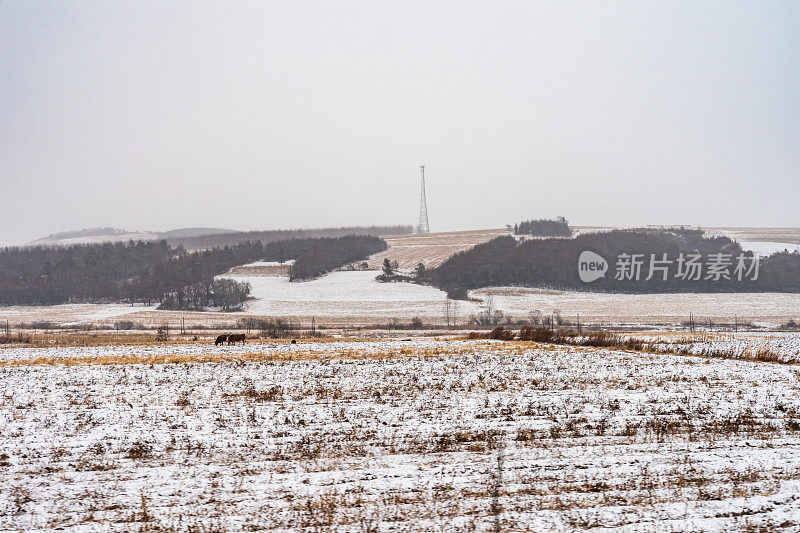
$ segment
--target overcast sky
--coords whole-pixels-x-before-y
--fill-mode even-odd
[[[562,215],[577,224],[620,225],[667,224],[769,226],[800,226],[800,2],[431,2],[191,2],[6,0],[0,4],[0,245],[24,242],[56,231],[102,226],[151,231],[194,226],[254,229],[417,223],[420,163],[426,166],[431,231],[497,227],[525,218]]]

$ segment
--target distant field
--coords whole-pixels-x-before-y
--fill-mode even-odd
[[[417,316],[427,325],[445,325],[445,294],[434,288],[402,283],[380,284],[373,281],[376,271],[362,272],[340,272],[311,282],[293,283],[277,278],[261,283],[251,278],[258,299],[249,302],[243,312],[224,313],[218,312],[158,311],[151,307],[117,305],[113,304],[0,308],[0,323],[8,319],[11,325],[41,321],[76,325],[87,323],[111,325],[120,320],[128,320],[152,328],[168,323],[174,330],[181,323],[217,328],[229,328],[242,318],[284,317],[309,328],[313,316],[318,327],[349,327],[387,324],[391,322],[406,323]],[[732,324],[736,318],[740,324],[752,322],[758,325],[774,327],[791,320],[800,320],[800,294],[768,293],[695,294],[690,293],[639,295],[552,291],[524,288],[497,287],[472,291],[471,295],[480,301],[458,301],[457,324],[467,324],[470,316],[486,308],[488,297],[492,296],[492,308],[502,311],[514,321],[529,319],[529,313],[538,309],[544,318],[557,310],[568,322],[575,322],[577,312],[583,324],[613,325],[675,325],[688,321],[691,311],[695,321]]]
[[[447,295],[437,288],[409,283],[380,283],[374,280],[381,271],[342,271],[332,273],[315,280],[303,282],[289,282],[287,277],[267,276],[227,276],[234,280],[250,282],[255,300],[246,304],[246,312],[251,315],[289,317],[304,324],[309,324],[314,316],[319,323],[330,325],[385,324],[393,320],[407,323],[417,316],[427,324],[444,323],[444,303]],[[478,305],[473,302],[460,302],[462,321],[465,317],[464,313],[472,314],[478,311]]]
[[[337,272],[309,282],[288,283],[288,265],[260,262],[233,268],[227,276],[252,283],[254,300],[249,302],[243,312],[233,313],[169,311],[156,311],[154,307],[132,306],[117,304],[75,304],[44,307],[0,307],[0,323],[8,319],[11,324],[48,321],[60,324],[76,324],[89,323],[111,325],[118,320],[130,320],[148,327],[155,327],[167,322],[174,327],[183,320],[187,324],[224,328],[232,326],[238,319],[252,317],[284,317],[308,326],[313,316],[319,326],[340,327],[407,322],[417,316],[426,324],[445,325],[445,294],[437,289],[405,283],[380,284],[374,281],[385,258],[398,261],[402,269],[411,270],[420,262],[431,268],[439,265],[453,254],[508,232],[504,228],[456,232],[385,236],[389,249],[371,257],[368,263],[372,271]],[[571,322],[578,312],[584,322],[643,325],[676,324],[686,321],[690,312],[699,320],[718,322],[748,321],[773,326],[800,318],[800,295],[763,293],[758,294],[691,294],[623,295],[503,287],[482,289],[471,293],[478,301],[458,303],[457,318],[459,324],[465,324],[470,316],[486,308],[488,296],[492,295],[492,306],[517,320],[527,319],[530,312],[538,309],[545,316],[557,310]],[[705,228],[711,233],[728,235],[761,250],[774,251],[800,241],[800,229],[748,228]],[[577,231],[586,232],[610,229],[594,226],[576,226]]]
[[[433,268],[439,265],[452,255],[460,251],[468,250],[476,245],[508,233],[506,229],[481,230],[420,234],[396,235],[381,237],[388,243],[388,249],[371,257],[369,264],[371,269],[380,269],[384,259],[397,260],[401,269],[412,269],[422,262],[426,268]]]
[[[659,294],[623,294],[546,290],[530,288],[504,287],[494,287],[470,291],[471,296],[485,301],[491,296],[494,308],[524,319],[532,311],[539,310],[545,317],[557,310],[567,320],[574,322],[578,313],[583,323],[612,324],[676,324],[688,321],[690,311],[696,321],[712,321],[716,323],[751,322],[767,325],[778,325],[790,319],[800,320],[800,294],[780,293],[681,293]]]
[[[718,235],[726,236],[738,241],[783,243],[790,244],[800,244],[800,228],[768,228],[746,227],[702,227],[706,234],[711,236]],[[572,226],[578,232],[602,231],[620,228],[616,227],[604,226]]]
[[[753,228],[731,227],[708,227],[703,229],[708,233],[713,234],[722,234],[739,241],[784,243],[791,244],[800,244],[800,228]]]
[[[276,262],[259,261],[231,268],[226,275],[237,276],[250,276],[254,277],[269,276],[289,276],[289,267],[294,263],[293,259],[282,263]]]
[[[87,236],[55,239],[43,238],[29,243],[30,246],[62,246],[83,245],[104,243],[127,242],[131,240],[138,241],[149,241],[158,239],[158,234],[150,232],[126,232],[121,234],[105,235]]]
[[[510,234],[506,228],[497,229],[384,236],[388,249],[372,257],[369,262],[370,268],[379,269],[384,258],[398,261],[401,269],[413,269],[420,261],[428,268],[435,268],[455,253],[469,249],[476,245],[490,240],[501,235]],[[760,253],[771,253],[787,247],[793,251],[795,245],[800,245],[800,228],[743,228],[709,227],[703,229],[710,234],[727,236],[747,245],[752,244],[759,247]],[[608,226],[572,226],[577,234],[616,229]],[[764,243],[773,243],[764,247]]]
[[[64,304],[49,306],[22,306],[0,307],[0,320],[4,326],[6,319],[12,324],[42,322],[51,322],[55,324],[77,324],[90,322],[97,323],[112,323],[117,320],[125,319],[127,315],[143,312],[153,312],[156,307],[138,305],[132,306],[128,304]]]

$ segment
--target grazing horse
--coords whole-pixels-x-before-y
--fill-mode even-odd
[[[222,334],[217,337],[215,341],[215,346],[222,344],[224,345],[224,343],[228,340],[229,336],[229,334]]]
[[[246,335],[243,333],[239,334],[232,334],[228,335],[228,344],[234,344],[234,345],[239,341],[241,341],[243,345],[244,344],[246,343]]]

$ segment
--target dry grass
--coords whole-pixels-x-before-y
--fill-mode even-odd
[[[500,235],[508,234],[507,229],[488,229],[467,231],[401,235],[386,236],[382,237],[388,244],[387,250],[374,255],[369,259],[368,263],[372,269],[380,269],[385,258],[398,261],[401,269],[413,269],[420,261],[428,268],[434,268],[438,266],[455,253],[470,249],[476,245],[486,242]]]
[[[219,352],[201,353],[180,353],[182,352],[156,354],[136,353],[135,347],[142,345],[130,345],[133,349],[123,354],[96,356],[40,357],[0,360],[0,367],[42,366],[133,365],[193,364],[206,363],[237,363],[307,361],[348,360],[369,360],[411,357],[421,359],[446,355],[460,355],[475,349],[473,345],[455,342],[442,347],[430,348],[396,348],[363,350],[358,348],[358,343],[374,343],[373,339],[353,338],[343,339],[316,339],[311,342],[312,348],[305,347],[302,341],[296,344],[287,339],[272,341],[269,344],[278,349],[265,353],[261,351],[226,353],[222,347]],[[324,346],[331,343],[354,343],[355,347],[347,349],[338,348],[333,353]],[[511,345],[499,350],[503,353],[512,354],[520,353],[520,349]],[[196,344],[189,342],[173,342],[165,346],[175,346]],[[153,341],[150,345],[165,345]]]
[[[288,276],[290,264],[285,264],[283,265],[244,265],[231,268],[225,275],[257,276]]]
[[[411,344],[401,342],[336,344],[278,345],[278,354],[209,354],[215,365],[148,365],[153,360],[134,355],[106,366],[107,357],[58,368],[44,364],[0,369],[4,382],[16,384],[0,396],[0,413],[7,421],[0,439],[0,481],[13,482],[0,492],[2,529],[22,529],[23,523],[49,528],[93,527],[120,530],[296,530],[561,530],[595,527],[645,527],[699,515],[719,529],[741,530],[747,517],[753,527],[766,527],[800,478],[800,465],[793,450],[800,436],[800,407],[795,372],[785,367],[641,354],[629,354],[599,348],[486,340]],[[204,362],[196,356],[175,362]]]
[[[767,526],[800,474],[800,465],[791,451],[800,436],[800,406],[791,394],[799,385],[787,368],[759,364],[756,370],[720,360],[706,366],[695,359],[627,354],[594,348],[539,345],[529,342],[469,341],[410,347],[394,341],[368,355],[357,342],[350,348],[286,350],[280,359],[229,361],[220,357],[218,365],[145,365],[92,368],[32,366],[0,370],[19,387],[0,397],[0,411],[9,420],[0,442],[14,479],[0,524],[12,529],[36,513],[49,513],[47,528],[72,528],[77,523],[110,529],[151,531],[228,529],[349,530],[564,530],[595,527],[639,528],[687,516],[673,516],[671,509],[710,520],[720,529],[741,530],[747,518],[754,527]],[[32,452],[23,429],[31,424],[55,440]],[[47,501],[41,487],[58,487],[61,497]],[[48,410],[58,409],[58,427]],[[149,480],[144,489],[139,482],[146,471]]]
[[[24,346],[33,347],[78,347],[101,346],[124,346],[145,345],[166,344],[162,341],[157,341],[157,332],[116,334],[110,332],[92,333],[56,332],[54,333],[45,333],[29,334],[30,340]],[[173,344],[184,344],[198,341],[189,340],[190,336],[182,335],[180,339],[173,339],[167,342]]]

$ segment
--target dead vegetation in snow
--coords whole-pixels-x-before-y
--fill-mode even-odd
[[[44,528],[173,531],[286,529],[374,531],[383,530],[567,530],[597,527],[686,530],[768,530],[800,524],[800,460],[795,451],[800,442],[800,372],[795,367],[733,360],[632,353],[597,348],[512,342],[420,340],[409,342],[326,342],[297,347],[267,343],[219,352],[215,363],[198,364],[200,359],[152,364],[136,357],[136,347],[90,347],[82,364],[66,365],[54,347],[51,363],[0,366],[0,529]],[[183,356],[202,356],[189,345],[163,346]],[[101,364],[108,357],[119,357],[115,364]]]

